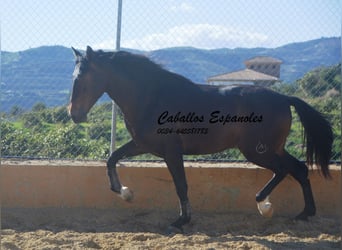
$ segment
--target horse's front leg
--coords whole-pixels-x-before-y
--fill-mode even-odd
[[[133,198],[133,193],[129,188],[122,185],[119,179],[116,169],[116,165],[119,160],[123,158],[138,155],[143,153],[132,140],[127,143],[112,153],[107,162],[107,169],[108,175],[110,182],[111,190],[119,194],[121,198],[127,201],[131,201]]]
[[[177,194],[179,198],[180,208],[180,215],[178,219],[170,225],[167,232],[168,234],[175,233],[182,233],[183,231],[182,226],[187,223],[191,221],[191,209],[189,200],[187,194],[188,189],[184,167],[183,158],[181,154],[173,154],[164,158],[170,172],[172,176],[176,189]]]

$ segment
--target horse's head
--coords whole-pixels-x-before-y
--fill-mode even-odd
[[[72,93],[69,106],[69,113],[73,121],[77,123],[86,121],[87,114],[91,108],[102,94],[106,91],[106,81],[105,76],[101,70],[98,65],[96,54],[88,45],[85,55],[82,55],[77,49],[72,48],[76,61],[76,63],[73,75],[73,86]]]

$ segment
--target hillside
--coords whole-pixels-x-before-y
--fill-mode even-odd
[[[167,69],[185,76],[197,83],[205,83],[206,79],[211,76],[244,68],[244,60],[257,56],[272,56],[283,61],[281,68],[281,78],[285,83],[290,83],[301,77],[307,72],[317,67],[334,65],[340,62],[341,44],[341,38],[322,38],[305,42],[290,44],[276,48],[260,48],[246,49],[242,48],[205,50],[188,47],[162,49],[154,51],[139,51],[137,52],[148,56],[156,62],[161,64]],[[60,46],[45,46],[18,52],[1,52],[1,72],[2,76],[1,87],[1,111],[8,111],[15,105],[29,110],[35,102],[43,102],[48,106],[54,106],[65,105],[68,101],[70,91],[72,83],[72,75],[74,64],[74,60],[71,49]]]
[[[50,106],[62,105],[67,103],[71,86],[71,77],[74,65],[72,51],[68,48],[57,46],[52,47],[41,47],[20,52],[12,53],[6,52],[2,52],[2,63],[1,71],[2,75],[1,90],[1,104],[2,110],[7,111],[14,105],[16,105],[26,109],[32,107],[35,102],[43,102]]]
[[[264,48],[243,49],[245,48],[227,49],[204,50],[193,48],[173,48],[154,51],[146,54],[154,60],[161,63],[167,68],[178,73],[186,76],[196,82],[201,83],[205,83],[206,79],[210,76],[238,70],[245,68],[243,62],[246,60],[256,56],[269,56],[277,58],[283,61],[281,68],[281,78],[285,83],[290,83],[301,77],[307,72],[319,66],[329,66],[340,62],[341,46],[341,38],[322,38],[300,43],[295,43],[272,49]]]

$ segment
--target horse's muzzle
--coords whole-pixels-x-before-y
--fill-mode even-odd
[[[86,122],[87,121],[87,117],[86,115],[82,116],[71,115],[71,120],[72,118],[73,122],[77,124],[78,123]]]
[[[73,121],[73,122],[77,124],[77,123],[86,122],[87,120],[87,112],[77,111],[76,111],[72,108],[72,104],[71,103],[68,107],[68,111],[69,115]]]

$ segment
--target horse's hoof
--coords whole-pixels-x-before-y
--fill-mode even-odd
[[[269,218],[271,218],[273,215],[274,209],[273,211],[272,205],[269,201],[269,200],[268,196],[264,201],[258,202],[257,205],[259,211],[262,216]]]
[[[134,196],[133,193],[128,187],[122,186],[120,192],[120,197],[124,200],[129,202],[133,200]]]
[[[295,220],[308,221],[308,217],[306,213],[304,212],[301,213],[295,217]]]
[[[177,234],[183,234],[184,232],[181,226],[179,229],[179,227],[171,226],[169,226],[166,231],[166,235],[171,236]]]

